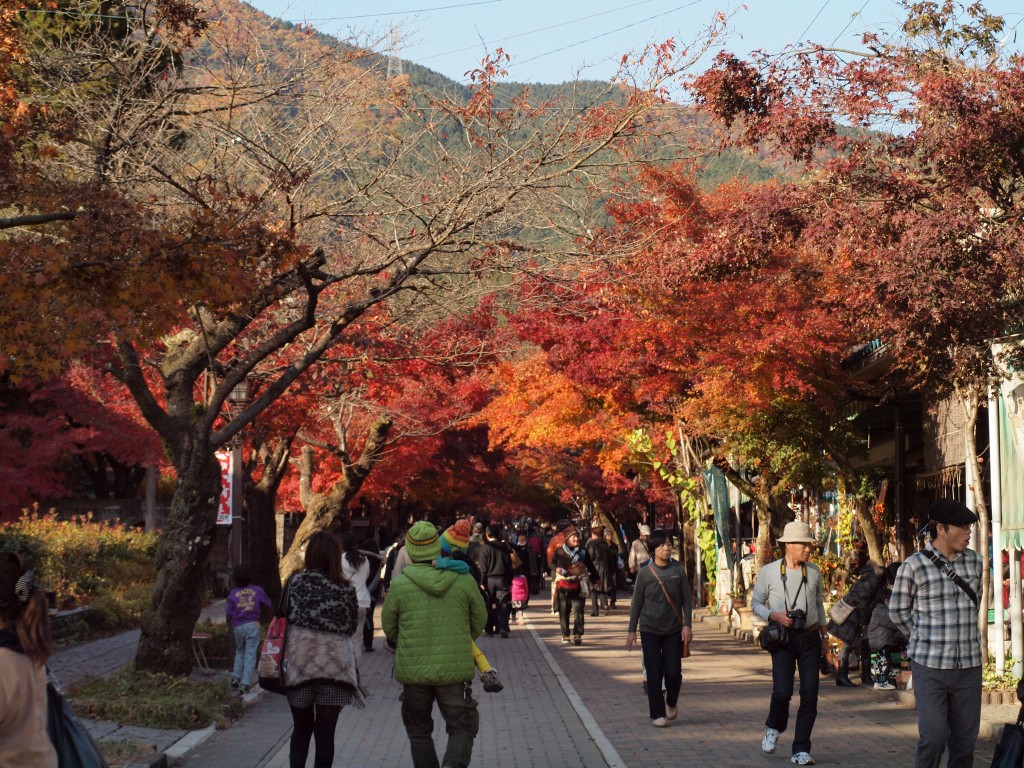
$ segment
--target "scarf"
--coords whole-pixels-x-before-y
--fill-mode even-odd
[[[576,564],[581,560],[583,551],[582,545],[572,550],[567,544],[563,544],[562,549],[570,558],[570,567]]]

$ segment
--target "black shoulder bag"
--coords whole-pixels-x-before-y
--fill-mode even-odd
[[[784,647],[790,641],[790,634],[788,628],[774,621],[770,621],[767,626],[758,636],[759,647],[772,654]],[[780,568],[785,597],[785,602],[788,606],[787,611],[794,609],[799,595],[807,581],[806,565],[801,565],[802,581],[791,603],[789,603],[788,592],[786,584],[787,579],[784,559]]]
[[[972,601],[977,608],[979,603],[977,594],[953,568],[940,560],[933,552],[926,548],[922,550],[923,554],[931,560],[944,574],[948,578],[962,590]]]

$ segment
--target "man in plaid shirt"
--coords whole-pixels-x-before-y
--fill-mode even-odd
[[[899,629],[910,637],[908,651],[911,661],[920,736],[916,749],[915,768],[938,768],[944,749],[949,747],[948,768],[970,768],[980,724],[982,680],[982,649],[976,598],[981,588],[982,562],[979,553],[967,548],[972,526],[979,517],[960,502],[941,498],[930,507],[927,529],[931,539],[924,550],[909,557],[898,570],[889,604],[890,618]],[[975,594],[974,599],[952,578],[957,574]],[[929,552],[937,558],[937,563],[929,557]]]

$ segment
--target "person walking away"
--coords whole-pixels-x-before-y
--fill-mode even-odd
[[[481,581],[479,567],[465,554],[468,548],[470,532],[468,521],[459,520],[440,535],[440,547],[441,555],[434,561],[435,567],[460,573],[469,573],[478,585]],[[473,639],[472,646],[474,664],[480,673],[480,680],[485,692],[494,693],[500,692],[503,688],[496,671]]]
[[[602,608],[607,616],[609,608],[609,599],[608,595],[613,574],[610,552],[604,538],[604,526],[598,520],[592,524],[591,537],[586,546],[588,558],[594,566],[596,577],[592,585],[591,594],[591,616],[598,617]]]
[[[516,540],[511,546],[512,551],[516,554],[520,562],[517,568],[513,562],[513,574],[510,587],[511,597],[511,610],[510,623],[525,624],[526,610],[530,597],[534,571],[536,567],[535,561],[536,557],[528,542],[528,533],[526,527],[520,527],[515,530]]]
[[[870,621],[873,609],[886,585],[885,573],[884,569],[868,561],[867,553],[861,549],[854,558],[851,570],[855,570],[858,576],[843,599],[849,604],[854,606],[854,610],[841,625],[830,618],[826,626],[829,634],[841,640],[843,644],[835,680],[838,687],[852,687],[856,685],[849,677],[850,656],[855,652],[860,652],[860,678],[862,684],[869,685],[872,681],[870,669],[870,651],[864,652],[867,627]]]
[[[382,607],[381,624],[387,639],[396,646],[394,678],[404,686],[402,697],[402,718],[409,740],[414,768],[437,768],[439,764],[433,740],[433,706],[435,701],[447,726],[448,742],[441,764],[447,768],[465,768],[470,764],[473,743],[479,728],[478,704],[472,695],[473,663],[472,640],[480,635],[487,619],[487,609],[478,585],[470,575],[435,568],[431,563],[441,555],[440,537],[432,523],[420,520],[410,528],[405,542],[412,563],[394,580]]]
[[[617,592],[621,584],[620,573],[624,566],[619,550],[614,538],[614,534],[611,528],[607,528],[604,532],[604,536],[605,542],[609,549],[609,562],[611,563],[612,575],[612,579],[609,591],[609,609],[616,609]]]
[[[908,557],[897,572],[889,604],[889,615],[894,625],[909,638],[908,652],[918,714],[919,739],[915,753],[915,768],[936,768],[943,753],[948,748],[948,768],[971,768],[980,724],[982,684],[982,643],[977,620],[977,596],[981,590],[982,562],[980,555],[968,547],[972,527],[979,517],[958,500],[940,499],[931,505],[926,526],[929,541],[922,550]]]
[[[359,546],[369,559],[369,571],[366,581],[366,588],[370,597],[370,603],[362,625],[362,641],[364,653],[374,652],[373,638],[374,634],[374,612],[382,590],[384,565],[385,558],[380,552],[378,543],[376,539],[371,538],[363,541]],[[375,553],[377,557],[373,557]]]
[[[52,649],[52,638],[46,597],[22,555],[12,551],[2,551],[0,555],[0,765],[39,768],[58,768],[58,757],[47,731],[47,701],[45,665]]]
[[[335,729],[342,707],[349,704],[362,708],[364,692],[359,682],[352,637],[358,628],[358,603],[355,587],[344,579],[341,568],[342,550],[337,537],[329,531],[318,531],[309,538],[305,553],[304,570],[292,576],[286,586],[287,600],[288,641],[285,652],[285,674],[286,696],[294,719],[289,754],[289,768],[305,768],[311,738],[315,740],[314,768],[330,768],[333,762]]]
[[[225,605],[226,619],[234,637],[235,647],[235,657],[230,686],[242,695],[248,692],[255,680],[255,671],[260,639],[260,626],[262,610],[272,608],[272,603],[261,586],[252,584],[253,576],[250,566],[242,564],[233,568],[232,577],[235,586],[228,595]]]
[[[581,544],[580,535],[577,529],[571,526],[563,531],[564,543],[553,553],[552,562],[554,570],[554,584],[557,595],[563,645],[570,643],[570,615],[572,619],[572,642],[576,645],[581,645],[584,632],[584,612],[585,598],[583,592],[583,582],[587,577],[596,578],[596,573],[586,554],[586,550]]]
[[[633,541],[630,547],[627,564],[629,572],[634,579],[637,573],[650,561],[651,557],[648,541],[651,534],[651,529],[646,525],[639,525],[639,535],[637,540]]]
[[[896,689],[894,672],[891,660],[893,654],[906,647],[908,639],[893,623],[889,614],[888,605],[892,590],[884,589],[872,613],[868,631],[869,644],[872,652],[872,674],[875,690],[892,690]]]
[[[358,626],[361,630],[365,625],[366,616],[371,607],[372,599],[368,586],[371,565],[368,558],[357,546],[355,535],[349,531],[341,534],[340,541],[342,551],[341,562],[341,569],[343,578],[355,587],[358,606]],[[356,644],[357,654],[357,660],[361,658],[364,646],[361,642]]]
[[[509,638],[509,621],[511,609],[511,598],[510,591],[512,575],[511,551],[507,543],[502,540],[502,528],[500,524],[494,523],[489,526],[486,532],[486,539],[476,552],[481,574],[481,582],[485,589],[488,609],[488,620],[486,630],[489,637],[497,633],[503,638]]]
[[[776,622],[787,628],[790,637],[783,647],[772,653],[772,692],[765,733],[762,740],[762,750],[768,754],[775,751],[780,734],[787,730],[790,706],[797,670],[800,678],[800,700],[792,749],[791,762],[798,765],[814,765],[811,755],[811,734],[816,717],[819,688],[819,662],[828,645],[821,575],[817,566],[808,561],[814,539],[809,526],[802,521],[792,521],[786,525],[778,541],[784,545],[784,557],[761,567],[752,597],[752,611],[766,621]]]
[[[672,558],[672,537],[665,531],[657,528],[650,536],[650,548],[653,554],[652,563],[638,574],[634,587],[626,643],[627,651],[631,651],[636,641],[638,626],[641,637],[641,647],[648,676],[648,693],[649,715],[654,727],[664,727],[677,716],[682,677],[681,660],[684,645],[692,640],[692,600],[690,584],[681,564]],[[666,692],[662,693],[663,680]]]

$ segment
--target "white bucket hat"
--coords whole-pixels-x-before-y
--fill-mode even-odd
[[[815,539],[808,524],[802,521],[790,521],[784,528],[783,535],[778,538],[779,543],[812,543]]]
[[[649,526],[643,524],[639,526],[639,535],[643,535],[650,536],[651,534],[651,530]]]

